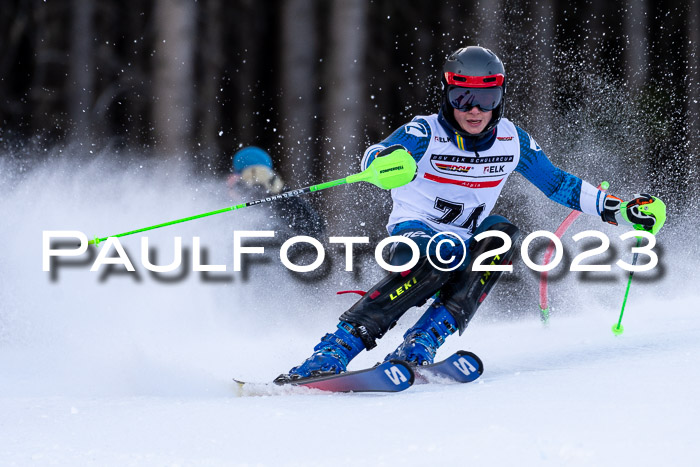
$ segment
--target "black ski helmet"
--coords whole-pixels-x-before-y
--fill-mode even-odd
[[[491,50],[477,46],[468,46],[452,53],[447,59],[443,67],[441,79],[442,89],[442,100],[439,115],[440,120],[449,127],[457,134],[465,138],[478,139],[490,133],[500,121],[504,113],[506,90],[506,73],[502,62]],[[495,107],[487,110],[493,110],[492,119],[480,134],[472,134],[463,130],[454,118],[453,107],[450,101],[449,93],[456,88],[470,88],[476,90],[500,88],[500,99]]]

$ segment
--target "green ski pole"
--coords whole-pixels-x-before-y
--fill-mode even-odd
[[[634,273],[634,271],[630,271],[628,281],[620,314],[619,318],[617,323],[612,326],[612,332],[617,336],[621,335],[624,331],[624,328],[621,324],[626,304],[628,297],[631,284]],[[635,252],[633,258],[632,266],[636,265],[639,253]],[[636,247],[639,248],[643,237],[637,237]]]
[[[291,190],[280,194],[188,217],[105,237],[96,237],[87,243],[97,245],[110,237],[122,237],[167,226],[240,209],[251,206],[297,196],[307,193],[319,191],[332,187],[362,181],[370,183],[383,189],[390,189],[400,187],[412,181],[415,177],[417,166],[412,156],[406,150],[398,150],[374,160],[367,169],[359,173],[351,175],[345,178],[327,182],[299,189]]]

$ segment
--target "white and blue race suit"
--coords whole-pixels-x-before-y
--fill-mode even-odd
[[[532,137],[503,117],[491,135],[475,143],[447,130],[439,121],[437,114],[427,116],[417,116],[410,122],[400,127],[380,143],[370,146],[365,152],[361,162],[363,171],[372,161],[380,150],[396,144],[404,146],[417,163],[417,177],[409,184],[390,190],[394,205],[386,228],[391,235],[403,235],[412,230],[408,236],[420,236],[422,231],[429,235],[441,232],[452,232],[468,242],[491,212],[509,175],[514,171],[519,172],[551,199],[572,209],[600,216],[606,194],[579,178],[555,167]]]

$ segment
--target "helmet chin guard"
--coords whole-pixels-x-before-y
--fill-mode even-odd
[[[442,98],[438,117],[441,122],[459,136],[475,141],[491,134],[501,119],[504,113],[506,96],[506,73],[502,62],[491,50],[477,46],[469,46],[453,52],[447,59],[442,69],[441,83],[442,87]],[[448,96],[449,90],[459,87],[475,89],[483,89],[493,87],[502,87],[500,102],[492,111],[492,118],[483,131],[477,134],[472,134],[464,131],[454,118],[453,107]]]

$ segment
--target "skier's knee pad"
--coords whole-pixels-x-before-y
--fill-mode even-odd
[[[501,275],[502,271],[472,271],[474,260],[484,253],[503,246],[503,240],[497,237],[489,237],[477,242],[472,239],[469,246],[471,261],[468,267],[453,274],[450,280],[441,290],[440,295],[441,301],[456,320],[460,333],[462,333],[480,305],[484,300]],[[511,247],[507,252],[486,258],[480,263],[486,265],[504,265],[510,263],[514,250],[513,246],[520,235],[519,229],[502,216],[489,216],[479,227],[475,232],[475,236],[484,231],[498,230],[507,234],[511,239]]]
[[[391,273],[372,288],[352,307],[340,316],[340,320],[352,324],[357,330],[368,350],[376,346],[376,340],[382,337],[410,307],[421,305],[437,291],[446,284],[451,273],[435,269],[431,264],[428,257],[422,257],[416,266],[407,271]]]

